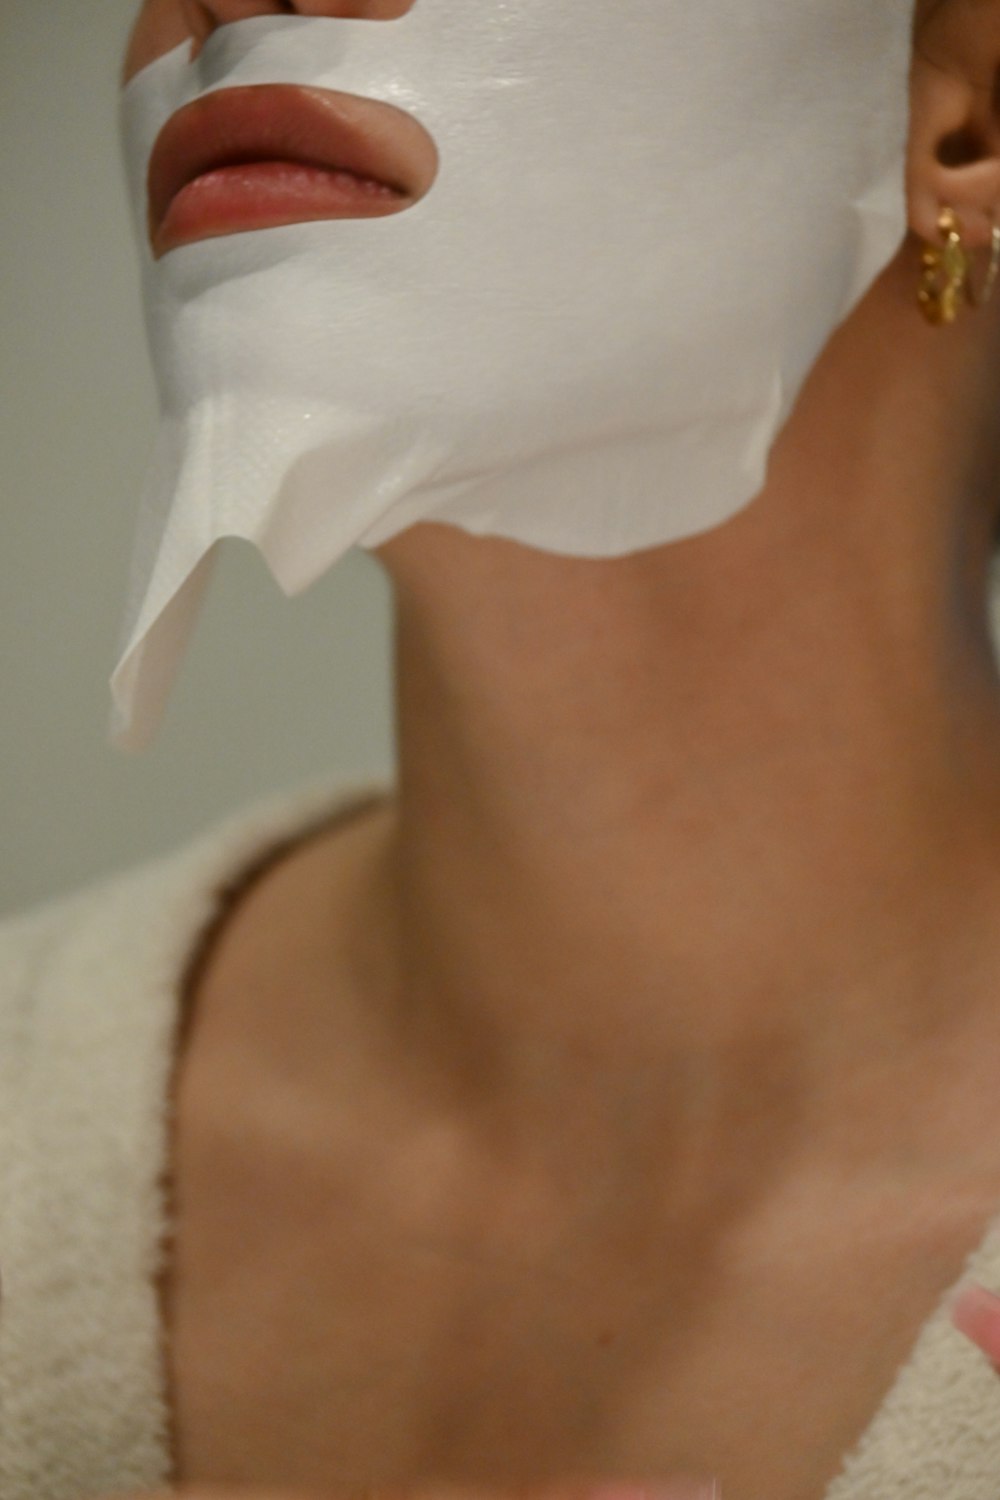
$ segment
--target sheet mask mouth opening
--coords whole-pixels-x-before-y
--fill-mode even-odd
[[[154,140],[147,172],[149,241],[156,254],[191,239],[328,217],[368,216],[399,209],[423,195],[437,174],[437,150],[423,126],[406,112],[377,101],[313,86],[255,84],[220,88],[184,104],[170,115]]]

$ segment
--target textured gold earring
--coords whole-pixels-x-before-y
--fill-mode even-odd
[[[1000,270],[1000,228],[994,222],[992,230],[991,257],[985,280],[982,289],[976,294],[970,282],[968,288],[968,296],[971,304],[976,307],[986,304],[991,298]]]
[[[976,294],[971,283],[971,258],[962,243],[959,226],[953,209],[945,207],[939,216],[938,226],[943,242],[940,247],[929,245],[923,250],[921,283],[917,299],[927,321],[933,325],[952,324],[957,320],[959,301],[963,294],[971,307],[983,306],[991,297],[1000,267],[1000,227],[993,225],[990,266],[982,289]]]

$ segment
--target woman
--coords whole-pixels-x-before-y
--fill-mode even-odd
[[[398,606],[398,786],[278,802],[104,892],[100,925],[158,957],[164,1063],[170,1002],[182,1001],[188,1022],[177,1050],[170,1178],[176,1233],[159,1282],[169,1358],[172,1481],[321,1491],[443,1483],[524,1488],[570,1477],[719,1476],[727,1500],[814,1500],[881,1495],[987,1500],[1000,1462],[993,1374],[948,1322],[945,1299],[966,1270],[1000,1272],[988,1235],[1000,1201],[1000,696],[988,609],[989,572],[1000,515],[1000,298],[940,328],[919,314],[920,255],[950,205],[979,271],[1000,209],[1000,3],[929,0],[915,13],[906,242],[818,359],[777,443],[763,492],[732,521],[688,540],[614,559],[574,559],[436,524],[415,525],[378,548]],[[40,1419],[30,1379],[7,1374],[8,1433],[36,1428],[35,1500],[74,1494],[81,1473],[107,1473],[106,1490],[166,1481],[157,1447],[132,1440],[155,1404],[147,1358],[101,1430],[147,1385],[98,1454],[91,1425],[64,1426],[83,1390],[79,1344],[43,1370],[64,1394],[59,1416]],[[146,0],[131,36],[124,79],[188,39],[279,7],[264,0]],[[52,1217],[35,1241],[0,1240],[9,1369],[31,1370],[16,1294],[59,1253]],[[11,996],[37,993],[58,922],[95,920],[84,896],[7,928]],[[104,1058],[137,992],[114,972],[102,980]],[[156,1089],[158,1079],[119,1072],[123,1140]],[[407,6],[302,2],[290,14],[390,18]],[[113,1218],[50,1291],[113,1250]],[[26,1442],[7,1468],[10,1500],[27,1494]],[[9,1173],[7,1224],[27,1201],[24,1179]],[[7,1049],[10,1092],[34,1097]],[[48,1130],[62,1151],[79,1111]],[[81,1054],[66,1042],[67,1080],[79,1077]],[[58,1429],[80,1441],[73,1460],[55,1440]],[[149,1205],[128,1224],[141,1248]],[[172,978],[200,932],[180,990]],[[106,1276],[102,1318],[116,1315]]]

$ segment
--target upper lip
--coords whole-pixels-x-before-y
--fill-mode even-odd
[[[148,169],[148,199],[151,236],[156,234],[177,191],[205,172],[227,165],[268,160],[285,160],[349,172],[387,184],[405,196],[411,196],[420,171],[399,132],[380,131],[376,139],[349,116],[372,102],[296,85],[250,85],[214,91],[185,105],[167,121],[156,140]]]

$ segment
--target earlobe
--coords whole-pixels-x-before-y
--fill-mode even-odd
[[[990,245],[994,223],[1000,223],[1000,121],[995,106],[995,91],[967,77],[957,63],[949,69],[918,54],[911,74],[911,112],[907,172],[909,226],[923,241],[939,243],[938,221],[945,205],[954,209],[965,244],[972,250]]]

